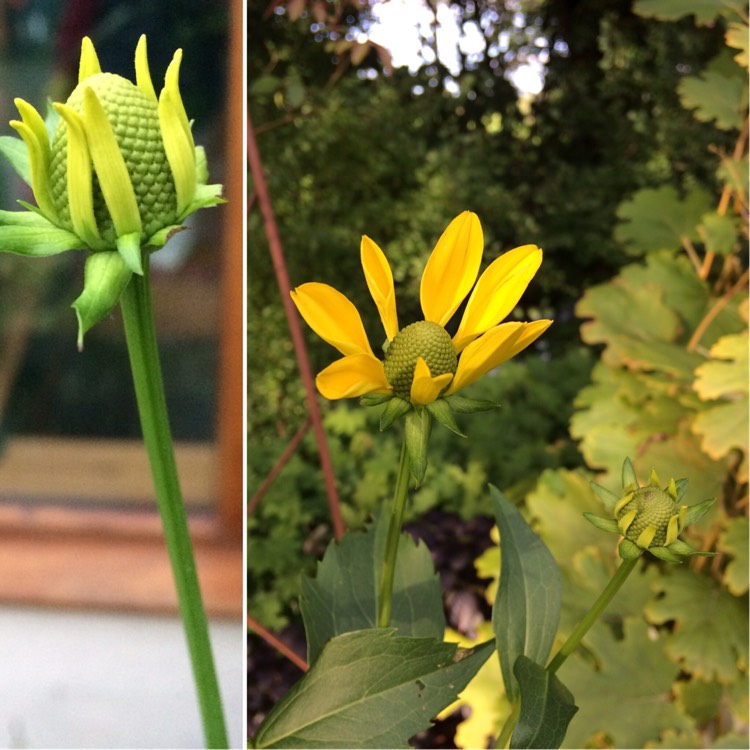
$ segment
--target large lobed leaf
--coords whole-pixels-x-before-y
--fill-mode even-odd
[[[490,487],[500,538],[501,563],[500,581],[493,611],[493,623],[506,693],[510,701],[514,701],[519,696],[519,688],[513,669],[517,658],[522,655],[541,665],[545,665],[557,631],[561,607],[562,577],[556,562],[543,542],[532,530],[515,507],[494,486]]]
[[[456,644],[439,642],[433,639],[398,637],[394,630],[376,628],[338,635],[328,643],[311,669],[274,708],[260,727],[254,740],[254,747],[339,748],[406,748],[410,737],[429,727],[432,718],[453,701],[492,653],[495,644],[489,642],[470,650],[457,648]]]
[[[374,627],[377,623],[377,606],[389,515],[381,512],[375,524],[362,532],[349,532],[338,542],[331,542],[318,568],[316,579],[303,577],[300,602],[308,643],[308,662],[315,663],[327,640],[342,633]],[[394,580],[391,626],[404,636],[442,638],[445,628],[441,586],[428,549],[422,542],[415,543],[408,534],[401,534]]]

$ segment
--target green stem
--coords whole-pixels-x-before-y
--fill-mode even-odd
[[[620,565],[612,578],[584,618],[576,627],[546,668],[549,673],[554,674],[564,661],[577,647],[584,636],[604,610],[634,569],[640,557],[624,560]]]
[[[166,543],[174,576],[178,600],[189,649],[207,744],[208,748],[228,748],[228,743],[221,700],[208,632],[207,621],[200,590],[184,504],[180,488],[167,413],[152,310],[148,260],[146,256],[143,276],[133,275],[121,298],[126,338],[143,434],[149,460]]]
[[[512,706],[511,714],[507,718],[499,735],[493,747],[501,748],[507,748],[512,732],[516,725],[520,715],[520,700],[517,700]]]
[[[382,570],[380,594],[378,606],[378,627],[389,627],[392,607],[393,586],[398,546],[408,491],[408,484],[410,472],[409,458],[406,446],[406,439],[404,438],[401,451],[399,470],[395,488],[393,501],[391,507],[391,514],[386,543],[386,547]]]

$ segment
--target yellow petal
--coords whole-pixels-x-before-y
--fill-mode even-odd
[[[669,519],[664,546],[668,546],[678,538],[680,532],[679,523],[679,514],[675,514]]]
[[[316,379],[316,384],[319,391],[325,398],[332,400],[344,398],[356,397],[371,393],[388,393],[391,389],[386,379],[382,362],[370,354],[354,354],[338,360],[319,373]]]
[[[654,525],[648,525],[639,535],[635,543],[640,547],[646,549],[649,547],[655,536],[657,530]]]
[[[468,343],[503,320],[517,304],[523,293],[542,263],[542,252],[536,245],[526,245],[506,252],[494,261],[484,272],[479,279],[471,295],[457,332],[453,340],[456,351],[461,352]]]
[[[29,170],[32,190],[38,206],[44,215],[53,223],[57,223],[58,217],[51,196],[49,182],[50,147],[49,138],[42,118],[33,107],[22,99],[16,99],[15,102],[23,121],[14,120],[9,123],[17,131],[26,145],[29,158]]]
[[[378,309],[382,323],[389,341],[393,340],[399,332],[393,277],[391,269],[386,257],[378,245],[368,237],[363,236],[361,243],[361,261],[368,287],[371,295]]]
[[[435,401],[446,386],[449,384],[453,377],[452,373],[447,373],[434,377],[431,374],[428,365],[422,357],[418,357],[415,368],[412,384],[410,391],[410,398],[412,402],[423,405],[429,404]]]
[[[139,89],[145,94],[155,103],[157,98],[150,74],[148,62],[146,37],[145,34],[140,37],[136,48],[135,57],[135,63],[136,83]]]
[[[637,511],[636,509],[632,509],[618,520],[617,524],[621,534],[625,535],[628,529],[636,517]]]
[[[179,73],[182,57],[182,50],[178,49],[175,53],[165,75],[164,87],[163,91],[167,91],[173,103],[181,125],[186,137],[189,140],[192,150],[195,146],[189,121],[182,99],[179,88]]]
[[[91,157],[103,196],[118,236],[141,231],[141,221],[135,194],[124,159],[119,149],[114,132],[105,112],[94,91],[89,87],[84,87],[83,96],[83,114],[82,118]]]
[[[440,238],[427,263],[421,279],[420,294],[422,309],[426,320],[445,326],[471,289],[476,279],[479,270],[483,248],[483,234],[478,217],[473,212],[465,211],[453,220]]]
[[[195,195],[197,184],[197,179],[195,151],[188,129],[183,128],[174,97],[165,87],[160,94],[158,110],[162,137],[167,158],[174,181],[177,199],[177,212],[179,217],[189,207]]]
[[[447,392],[448,395],[452,394],[474,382],[483,375],[514,356],[536,340],[551,324],[552,320],[541,320],[530,323],[505,323],[492,328],[466,347],[459,358],[456,374]]]
[[[79,83],[90,76],[101,73],[101,67],[94,47],[89,37],[83,37],[81,45],[81,54],[79,64],[79,72],[78,81]]]
[[[104,249],[106,243],[102,240],[96,221],[93,204],[93,195],[92,164],[83,124],[79,115],[67,105],[55,104],[55,108],[67,125],[68,150],[67,155],[67,185],[70,216],[74,231],[93,250]]]
[[[291,296],[301,315],[316,334],[340,351],[343,355],[368,354],[374,358],[359,314],[355,306],[343,294],[326,284],[312,282],[301,285],[291,292]]]

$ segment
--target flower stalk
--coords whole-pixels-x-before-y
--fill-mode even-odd
[[[133,274],[120,299],[127,344],[142,430],[150,464],[166,544],[174,577],[179,606],[188,644],[207,746],[211,748],[228,748],[228,742],[221,700],[208,631],[207,621],[199,584],[184,504],[179,482],[167,413],[153,317],[148,256],[144,252],[142,275]]]
[[[554,674],[569,656],[578,646],[585,635],[610,602],[620,589],[634,569],[639,558],[624,559],[607,585],[585,616],[576,627],[546,667],[547,672]]]
[[[401,451],[399,468],[391,510],[391,514],[386,542],[386,546],[382,569],[380,593],[378,604],[378,618],[377,625],[384,628],[389,626],[392,609],[393,587],[399,540],[402,526],[405,507],[408,494],[408,485],[410,473],[410,460],[405,437]]]

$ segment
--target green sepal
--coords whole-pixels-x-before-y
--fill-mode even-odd
[[[387,405],[381,415],[379,429],[383,431],[390,427],[396,420],[405,415],[413,408],[410,402],[397,396],[391,396],[386,396],[389,400]]]
[[[31,185],[31,179],[30,164],[28,150],[24,142],[19,138],[11,136],[0,136],[0,152],[10,163],[14,170],[25,183],[30,187]]]
[[[156,232],[143,243],[144,247],[152,248],[155,250],[164,246],[169,239],[177,233],[184,230],[186,228],[181,224],[174,224],[162,228]]]
[[[667,546],[669,550],[674,553],[683,556],[704,556],[708,557],[715,556],[716,552],[705,552],[696,549],[682,540],[678,539]]]
[[[70,250],[81,249],[82,244],[80,239],[77,235],[57,227],[47,222],[47,226],[36,226],[24,223],[18,224],[9,224],[0,226],[0,252],[6,252],[31,257],[46,257],[54,255]],[[2,212],[6,214],[23,212]]]
[[[675,481],[677,493],[676,503],[680,503],[686,492],[688,487],[689,481],[687,478],[683,478]]]
[[[687,507],[685,519],[685,526],[692,524],[696,522],[705,515],[714,503],[716,498],[712,498],[702,501],[704,502]]]
[[[392,394],[388,393],[389,394],[365,394],[360,397],[360,405],[367,407],[372,407],[381,405],[387,402],[393,398]]]
[[[77,315],[79,325],[78,348],[82,351],[84,334],[109,313],[117,303],[131,278],[132,273],[121,256],[117,251],[99,251],[91,254],[86,261],[84,277],[84,290],[72,305]]]
[[[620,498],[602,486],[594,482],[590,482],[590,486],[597,497],[608,510],[613,510]]]
[[[410,463],[410,471],[418,487],[422,483],[427,467],[427,448],[431,428],[432,418],[429,412],[423,408],[410,410],[405,419],[405,441]]]
[[[466,437],[466,435],[460,431],[453,415],[452,409],[449,403],[444,399],[439,398],[426,406],[427,409],[434,418],[445,427],[461,437]]]
[[[666,562],[674,564],[678,564],[682,562],[679,556],[666,547],[660,546],[656,546],[654,547],[650,547],[648,551],[658,558]]]
[[[612,533],[619,533],[619,529],[617,523],[614,519],[605,519],[588,512],[584,512],[583,515],[588,521],[601,530]]]
[[[116,244],[118,252],[129,269],[134,273],[143,276],[142,255],[140,241],[141,237],[140,232],[133,232],[117,237]]]
[[[636,473],[631,461],[628,456],[623,463],[622,472],[622,485],[623,489],[632,486],[633,490],[639,487]]]
[[[642,554],[643,550],[630,540],[624,537],[619,544],[619,551],[620,557],[624,560],[636,559]]]
[[[458,395],[452,395],[445,399],[449,404],[454,413],[473,413],[500,408],[500,404],[487,400],[477,400]]]

